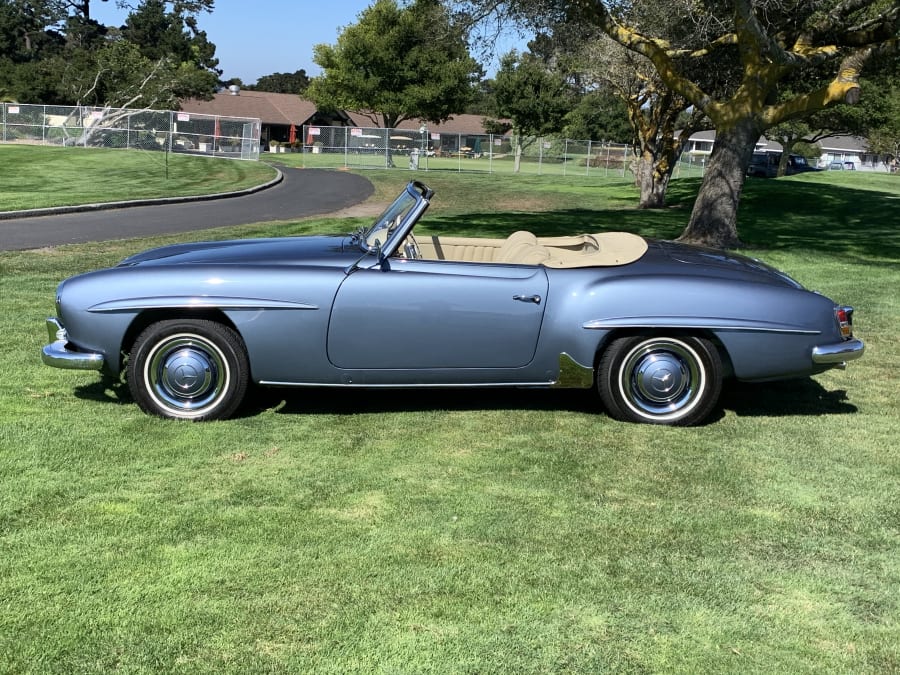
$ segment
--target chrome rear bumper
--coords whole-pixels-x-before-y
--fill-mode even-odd
[[[839,367],[849,361],[857,359],[863,355],[865,348],[863,341],[854,338],[846,341],[824,345],[814,347],[812,351],[812,359],[815,364],[835,366]]]
[[[57,318],[51,317],[46,320],[46,325],[51,342],[42,348],[42,360],[45,365],[63,369],[86,370],[102,370],[104,363],[104,357],[102,353],[77,351],[69,348],[68,337],[65,329]]]

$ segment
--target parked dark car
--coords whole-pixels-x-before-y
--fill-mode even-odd
[[[772,153],[758,152],[753,154],[750,165],[747,172],[748,176],[763,177],[775,177],[781,157],[781,153]],[[819,171],[817,167],[810,165],[806,158],[800,155],[791,154],[788,159],[788,163],[785,169],[785,175],[794,175],[800,173]]]
[[[852,335],[852,309],[806,289],[788,276],[756,260],[720,251],[614,232],[540,238],[524,230],[498,240],[412,233],[433,197],[432,189],[413,181],[370,227],[345,235],[221,241],[168,246],[133,255],[112,268],[76,276],[61,283],[56,294],[56,317],[47,320],[51,343],[42,348],[44,363],[61,368],[93,369],[118,378],[124,372],[133,398],[144,411],[164,417],[197,420],[227,418],[238,409],[251,382],[272,387],[595,387],[612,418],[674,426],[704,422],[716,406],[724,377],[753,381],[809,376],[862,356],[865,345]]]

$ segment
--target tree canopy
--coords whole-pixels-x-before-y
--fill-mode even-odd
[[[418,119],[438,123],[465,109],[473,95],[473,85],[482,74],[481,66],[469,54],[462,30],[452,22],[449,14],[437,0],[417,0],[402,8],[393,0],[377,0],[359,15],[358,22],[345,28],[334,45],[320,44],[314,47],[314,61],[323,69],[323,75],[312,79],[306,95],[321,108],[327,110],[345,109],[358,111],[368,116],[374,126],[395,127],[405,120]]]
[[[110,107],[140,107],[177,108],[179,99],[186,97],[211,98],[217,85],[219,74],[214,46],[198,26],[197,14],[213,10],[213,0],[143,0],[131,10],[123,27],[103,26],[91,17],[91,0],[0,0],[0,95],[9,100],[64,105],[92,105]]]
[[[276,93],[297,94],[303,94],[309,86],[310,80],[304,69],[300,69],[292,73],[286,73],[278,72],[260,77],[255,84],[246,86],[246,89]]]
[[[536,137],[559,130],[566,115],[572,107],[573,94],[564,77],[551,69],[537,57],[529,53],[519,54],[514,51],[503,56],[494,82],[497,110],[500,116],[511,120],[515,139],[515,172],[519,171],[522,150],[527,136],[533,141]]]

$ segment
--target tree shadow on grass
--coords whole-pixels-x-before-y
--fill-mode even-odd
[[[900,200],[899,195],[824,183],[793,180],[757,180],[747,180],[742,196],[738,226],[740,238],[749,248],[775,250],[800,250],[844,257],[849,261],[892,260],[900,259]],[[575,208],[541,212],[488,212],[426,217],[420,225],[429,233],[456,236],[504,237],[518,230],[529,230],[541,237],[607,231],[627,231],[654,238],[675,239],[680,235],[688,221],[699,184],[698,179],[683,179],[671,184],[668,195],[669,207],[660,210]]]
[[[862,260],[869,257],[879,259],[900,259],[900,230],[895,226],[900,218],[900,194],[851,187],[827,182],[819,174],[789,179],[748,179],[744,185],[738,217],[738,228],[741,239],[748,247],[777,250],[801,250]],[[686,179],[673,184],[668,193],[669,204],[684,211],[687,217],[699,187],[699,179]]]

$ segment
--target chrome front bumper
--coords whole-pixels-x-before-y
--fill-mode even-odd
[[[815,364],[839,367],[846,365],[846,362],[860,358],[863,354],[865,350],[865,345],[861,340],[854,338],[846,341],[814,347],[812,351],[812,359]]]
[[[63,369],[86,370],[102,370],[104,363],[104,357],[102,353],[77,351],[69,348],[68,337],[65,329],[57,318],[51,317],[46,320],[46,325],[51,342],[42,348],[42,360],[45,365]]]

